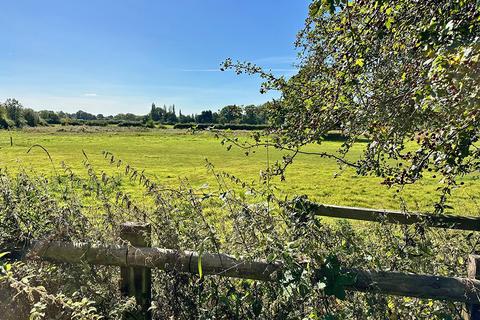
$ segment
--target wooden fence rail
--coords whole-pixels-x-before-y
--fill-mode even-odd
[[[74,264],[83,263],[116,266],[124,268],[156,268],[198,274],[198,265],[199,253],[191,251],[183,251],[152,247],[114,246],[97,246],[79,243],[36,241],[28,248],[27,258],[38,258],[49,261]],[[356,282],[345,289],[350,290],[440,300],[463,302],[471,306],[475,306],[480,303],[480,281],[475,279],[475,274],[468,273],[472,278],[447,277],[431,275],[422,275],[397,272],[373,271],[354,269],[344,269],[345,272],[350,272],[356,275]],[[270,263],[264,260],[254,261],[240,259],[224,254],[203,253],[201,257],[203,274],[268,281],[275,281],[277,272],[281,271],[283,266],[281,262]],[[471,257],[472,265],[480,260],[479,257]],[[148,308],[145,301],[137,299],[137,302],[142,303]],[[149,319],[145,313],[145,318],[140,319]],[[474,317],[467,319],[479,319]]]
[[[383,221],[394,224],[410,225],[419,223],[429,227],[453,229],[472,231],[480,231],[480,217],[471,217],[451,215],[440,215],[416,213],[407,213],[399,211],[383,210],[340,206],[321,204],[308,201],[304,201],[302,205],[308,210],[316,215],[329,217],[368,221],[379,222]]]

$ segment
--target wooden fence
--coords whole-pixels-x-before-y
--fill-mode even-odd
[[[236,258],[226,254],[202,253],[200,257],[198,252],[150,247],[150,228],[149,224],[127,223],[121,227],[121,237],[128,242],[129,246],[97,246],[89,244],[51,241],[35,241],[27,250],[27,258],[38,258],[49,261],[74,264],[81,263],[121,267],[121,291],[124,295],[134,297],[141,308],[136,314],[131,313],[126,315],[126,319],[152,319],[148,309],[151,303],[151,269],[156,268],[198,274],[198,260],[201,258],[202,271],[204,275],[211,275],[267,281],[275,281],[278,273],[283,267],[281,261],[270,263],[264,260],[253,261]],[[349,290],[440,300],[462,302],[466,304],[464,315],[465,319],[480,319],[480,279],[480,260],[480,256],[470,254],[468,266],[468,278],[437,276],[385,271],[373,271],[357,269],[343,269],[356,275],[355,283],[345,289]],[[371,221],[386,221],[391,223],[406,224],[424,223],[426,226],[480,231],[480,219],[473,217],[441,216],[429,216],[425,214],[409,214],[393,211],[385,211],[324,205],[308,202],[308,209],[321,216]]]
[[[413,224],[422,224],[427,227],[431,227],[472,231],[480,231],[480,217],[470,217],[451,215],[439,215],[416,213],[408,213],[397,211],[372,209],[340,206],[320,204],[308,201],[305,201],[301,204],[310,211],[319,216],[357,220],[379,222],[386,222],[394,224],[412,225]]]

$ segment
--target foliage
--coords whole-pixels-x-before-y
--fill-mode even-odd
[[[150,128],[154,128],[155,126],[155,124],[153,120],[152,119],[148,119],[145,124],[146,127]]]
[[[299,72],[290,79],[277,78],[251,63],[235,63],[228,59],[223,67],[236,69],[238,73],[244,72],[260,74],[265,80],[261,90],[279,89],[283,98],[268,109],[272,122],[279,124],[271,130],[279,136],[274,145],[295,149],[310,143],[320,143],[328,131],[338,127],[348,139],[339,150],[341,155],[340,164],[354,167],[360,175],[373,174],[383,178],[387,186],[412,184],[424,177],[427,172],[433,172],[443,184],[442,196],[435,209],[444,210],[446,198],[457,185],[457,177],[480,170],[480,153],[477,144],[479,138],[480,82],[480,15],[478,1],[421,1],[413,0],[391,1],[348,1],[344,0],[326,1],[314,0],[310,6],[310,14],[303,29],[299,34],[296,44],[299,51]],[[347,161],[345,156],[359,138],[366,136],[371,140],[364,149],[363,157],[353,162]],[[409,147],[408,140],[416,147]]]
[[[45,121],[49,124],[60,124],[61,122],[60,116],[55,112],[53,111],[45,110],[41,110],[43,111],[39,111],[39,116]]]
[[[250,124],[263,124],[267,123],[265,111],[265,106],[263,105],[257,107],[257,106],[253,105],[249,105],[244,107],[244,110],[241,122],[243,123]]]
[[[38,114],[38,113],[31,109],[27,108],[28,109],[23,109],[23,118],[24,118],[27,125],[31,127],[35,127],[42,123]]]
[[[214,123],[214,116],[211,110],[205,110],[195,117],[195,122],[199,123],[204,124]],[[218,119],[218,116],[217,117]]]
[[[76,112],[73,118],[75,119],[84,120],[95,120],[97,119],[95,115],[89,113],[81,110],[80,110]]]
[[[20,127],[24,126],[25,122],[25,120],[23,116],[23,107],[17,100],[13,99],[7,99],[3,105],[6,111],[8,118],[13,122],[16,127]]]
[[[168,111],[166,105],[163,106],[163,108],[157,107],[153,102],[149,116],[149,118],[153,120],[153,121],[165,123],[166,122],[176,122],[178,121],[175,110],[175,105],[169,106]]]
[[[138,121],[123,121],[117,124],[119,125],[117,126],[122,127],[142,127],[145,125],[142,122]]]
[[[10,252],[0,252],[0,279],[4,276],[10,272],[11,268],[11,263],[7,262],[9,261],[5,261],[1,258],[5,258],[9,253]]]
[[[4,105],[0,103],[0,128],[3,129],[7,129],[14,126],[15,125],[13,121],[10,119],[9,118],[6,109]]]
[[[228,105],[230,106],[226,106],[220,110],[219,115],[219,119],[220,123],[239,123],[242,117],[242,108],[238,106],[234,105]]]
[[[401,227],[381,224],[355,227],[345,222],[335,223],[323,221],[308,212],[308,207],[299,206],[302,200],[285,201],[273,198],[268,186],[253,186],[230,174],[220,172],[210,163],[206,163],[207,169],[217,182],[216,186],[192,188],[186,180],[177,188],[161,185],[153,176],[117,158],[111,152],[104,152],[105,161],[114,169],[110,174],[96,169],[89,161],[89,155],[84,154],[85,177],[79,176],[67,165],[62,165],[62,173],[49,179],[24,172],[14,175],[2,172],[0,179],[0,248],[17,248],[34,239],[77,241],[92,243],[118,243],[119,224],[125,221],[149,222],[152,226],[153,246],[208,252],[224,252],[250,259],[266,258],[270,261],[282,260],[285,266],[277,281],[272,283],[183,274],[178,271],[154,271],[154,303],[152,307],[155,319],[173,318],[180,319],[205,319],[254,318],[282,319],[327,318],[334,315],[339,318],[365,318],[440,319],[446,315],[458,318],[462,305],[449,303],[389,297],[372,294],[345,292],[345,287],[355,279],[343,272],[339,266],[360,266],[366,269],[392,270],[462,276],[466,273],[465,259],[468,253],[478,249],[478,235],[456,231],[431,230],[418,226]],[[134,307],[117,294],[118,274],[109,267],[74,265],[54,265],[38,260],[13,267],[9,283],[24,283],[17,288],[21,296],[33,291],[32,313],[40,319],[58,305],[68,305],[61,313],[83,312],[84,320],[93,315],[116,319],[127,307]],[[133,183],[144,190],[144,197],[137,200],[122,188],[126,183]],[[54,299],[37,297],[38,292]]]

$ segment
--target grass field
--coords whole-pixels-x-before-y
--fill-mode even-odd
[[[103,158],[102,151],[108,150],[127,163],[139,169],[145,169],[146,174],[162,184],[173,185],[180,183],[180,178],[186,178],[195,186],[206,184],[215,184],[215,180],[205,167],[205,158],[215,165],[216,170],[231,173],[248,182],[259,182],[259,172],[282,155],[280,151],[269,149],[268,156],[265,149],[259,150],[254,154],[245,157],[243,151],[234,147],[229,151],[209,132],[192,133],[178,130],[156,130],[144,131],[92,128],[54,127],[15,131],[0,131],[0,167],[16,172],[21,169],[32,170],[47,175],[54,174],[53,167],[44,151],[39,148],[33,148],[27,155],[27,151],[33,144],[39,144],[48,150],[58,173],[62,174],[60,163],[63,161],[77,173],[84,174],[83,149],[98,172],[103,171],[111,173],[117,169]],[[437,180],[425,179],[415,186],[410,186],[399,192],[395,189],[390,189],[380,184],[380,179],[373,177],[358,177],[353,170],[346,170],[336,177],[336,173],[340,172],[335,161],[311,156],[300,156],[288,170],[286,182],[273,181],[274,185],[279,188],[278,194],[291,196],[305,193],[309,198],[322,203],[380,208],[399,209],[402,198],[412,210],[429,210],[438,196],[435,190],[440,185]],[[453,212],[465,215],[478,215],[480,202],[479,198],[480,186],[475,177],[465,177],[465,187],[454,191],[452,200]],[[341,143],[332,141],[318,146],[312,146],[308,149],[335,151]],[[353,152],[352,157],[360,156],[360,146]],[[10,136],[14,142],[10,147]]]

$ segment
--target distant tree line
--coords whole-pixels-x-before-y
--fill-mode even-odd
[[[180,109],[177,117],[175,109],[175,105],[169,106],[157,107],[154,102],[151,107],[151,110],[148,116],[150,120],[157,122],[170,124],[181,123],[214,124],[250,124],[254,125],[261,124],[266,124],[266,104],[257,106],[253,105],[242,106],[234,105],[228,105],[216,112],[209,110],[202,110],[199,114],[183,115]]]
[[[252,105],[243,106],[233,105],[229,105],[222,108],[217,112],[206,110],[202,111],[198,114],[183,115],[180,109],[177,115],[175,105],[158,107],[153,102],[150,112],[146,115],[137,115],[130,113],[123,113],[105,116],[101,114],[96,115],[80,110],[74,113],[59,112],[48,110],[35,111],[30,108],[25,108],[20,102],[15,99],[8,99],[0,105],[0,128],[6,129],[11,128],[20,128],[26,126],[35,127],[61,124],[62,125],[81,125],[104,126],[108,125],[129,126],[140,126],[153,127],[157,124],[202,124],[263,125],[267,124],[266,111],[269,102],[258,106]]]
[[[44,120],[40,118],[39,113],[29,108],[24,108],[17,100],[13,99],[7,99],[4,103],[0,103],[0,128],[8,128],[15,127],[32,126],[32,127],[40,125],[44,123]]]

